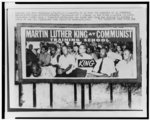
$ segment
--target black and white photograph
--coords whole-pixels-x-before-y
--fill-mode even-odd
[[[17,36],[21,36],[21,43],[22,53],[21,58],[22,56],[22,74],[23,78],[30,78],[34,79],[41,78],[39,79],[50,78],[63,78],[67,79],[68,77],[75,78],[73,77],[86,78],[95,78],[99,79],[104,78],[137,78],[136,61],[136,35],[138,31],[135,30],[137,26],[129,25],[131,24],[125,25],[114,25],[108,28],[109,24],[107,25],[74,25],[75,28],[70,28],[71,25],[65,25],[66,28],[61,28],[61,25],[56,28],[46,28],[39,25],[33,25],[36,27],[25,28],[21,26],[21,34]],[[86,26],[91,27],[89,28],[82,28]],[[38,29],[37,26],[41,26]],[[30,24],[27,24],[28,27]],[[81,29],[80,26],[83,26]]]
[[[5,96],[6,101],[5,103],[6,109],[5,118],[17,118],[21,119],[26,117],[33,118],[68,118],[88,118],[143,118],[147,117],[148,88],[147,69],[147,46],[148,36],[147,25],[149,21],[147,21],[147,2],[135,4],[126,3],[124,4],[119,3],[115,4],[103,3],[103,2],[87,4],[72,4],[74,3],[64,4],[59,3],[57,4],[43,4],[45,3],[39,4],[30,3],[25,4],[5,2],[5,27],[6,31],[5,40],[5,51],[7,63],[5,66],[7,70],[5,78]]]

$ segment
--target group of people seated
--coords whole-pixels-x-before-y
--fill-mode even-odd
[[[39,48],[37,49],[33,48],[33,44],[29,44],[27,48],[26,49],[26,76],[29,77],[54,78],[52,77],[121,77],[126,78],[126,77],[130,78],[135,77],[135,61],[134,61],[132,52],[131,48],[133,48],[132,44],[126,45],[128,44],[123,44],[121,45],[118,43],[113,42],[108,44],[98,43],[86,43],[76,44],[78,43],[68,44],[68,45],[64,42],[60,44],[61,43],[55,43],[51,44],[47,42],[40,42]],[[79,67],[78,65],[78,61],[81,60],[86,60],[88,59],[93,59],[96,61],[96,65],[92,67]]]

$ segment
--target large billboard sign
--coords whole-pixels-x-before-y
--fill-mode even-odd
[[[139,72],[137,69],[137,51],[138,29],[138,25],[134,25],[126,24],[127,25],[119,24],[113,24],[85,25],[68,25],[70,24],[62,25],[56,25],[22,24],[18,24],[18,33],[17,31],[18,39],[18,47],[20,55],[19,69],[20,78],[23,79],[74,79],[133,79],[137,79],[137,72]]]

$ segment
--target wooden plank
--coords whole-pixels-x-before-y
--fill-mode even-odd
[[[26,84],[39,83],[65,83],[72,84],[74,83],[79,84],[83,83],[87,84],[91,83],[95,84],[100,83],[136,83],[141,84],[141,80],[133,79],[99,79],[101,78],[97,79],[86,79],[88,78],[84,79],[86,78],[82,79],[77,79],[73,78],[75,79],[65,78],[59,79],[55,78],[57,79],[23,79],[22,81],[18,82],[16,80],[16,84],[19,84],[21,82],[22,84]]]
[[[22,90],[22,84],[20,83],[18,87],[19,89],[18,88],[19,98],[19,106],[21,107],[23,104],[22,98],[22,94],[23,90],[22,92],[23,88]]]
[[[128,85],[128,107],[131,108],[132,100],[131,85]]]
[[[54,84],[50,83],[50,107],[53,107],[53,85]]]
[[[110,101],[113,102],[113,84],[111,83],[109,84],[110,88]]]
[[[91,104],[92,97],[92,93],[91,84],[89,82],[88,86],[89,84],[89,101]]]
[[[84,84],[81,84],[81,109],[85,109],[85,93]]]
[[[76,104],[77,100],[77,84],[75,82],[74,87],[74,101]]]
[[[33,107],[36,107],[36,83],[33,83]]]

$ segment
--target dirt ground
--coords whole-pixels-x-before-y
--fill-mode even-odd
[[[88,96],[89,89],[88,85],[85,85],[85,109],[137,109],[141,109],[141,98],[142,98],[141,94],[141,90],[140,88],[132,92],[132,107],[130,108],[128,106],[128,95],[127,90],[123,88],[119,85],[115,85],[115,87],[113,91],[113,102],[110,102],[110,91],[108,87],[108,84],[92,84],[92,101],[90,102]],[[77,101],[76,105],[74,102],[74,86],[69,84],[54,84],[53,87],[53,108],[50,107],[50,96],[49,98],[50,93],[49,84],[37,84],[36,87],[37,104],[36,108],[57,109],[80,109],[81,107],[81,86],[77,84]],[[22,101],[23,99],[23,104],[22,108],[33,108],[33,97],[32,86],[30,85],[23,85],[23,94]]]

